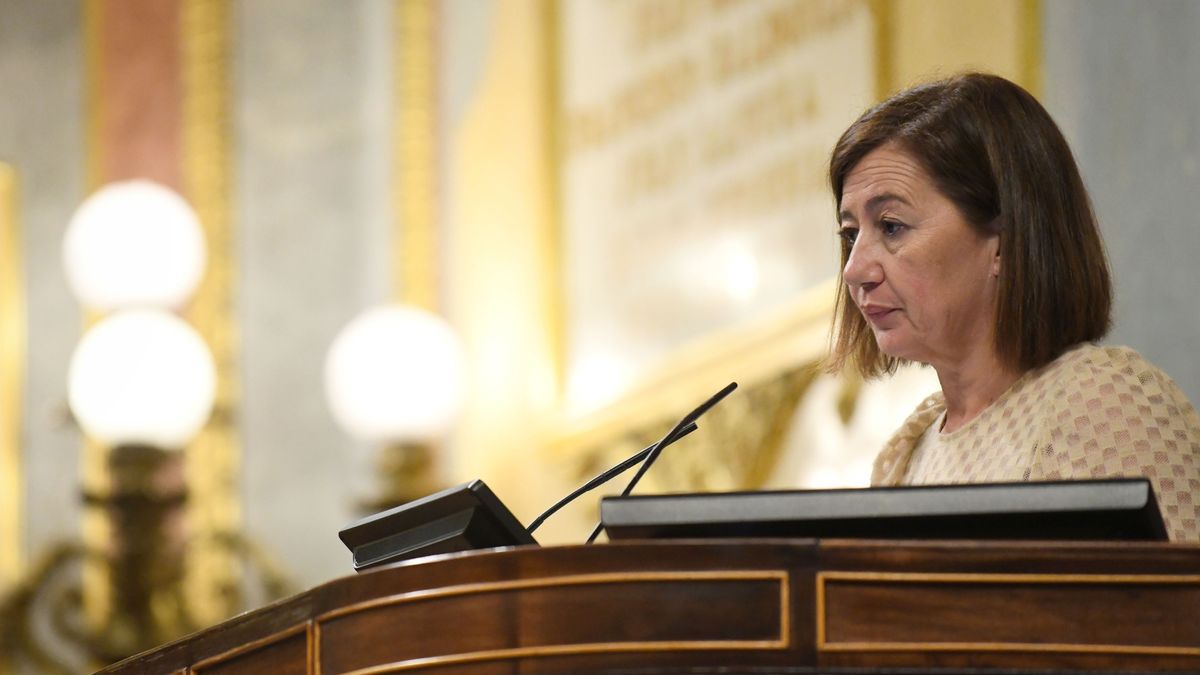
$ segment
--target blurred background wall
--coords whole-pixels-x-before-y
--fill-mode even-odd
[[[865,106],[904,86],[967,68],[995,71],[1022,83],[1044,101],[1071,141],[1094,199],[1117,277],[1117,310],[1111,342],[1132,345],[1174,377],[1194,401],[1200,398],[1200,363],[1189,354],[1200,324],[1192,308],[1200,240],[1190,207],[1200,163],[1199,8],[1192,2],[940,0],[545,1],[509,0],[218,1],[0,0],[0,258],[3,388],[0,407],[0,589],[17,585],[56,541],[104,541],[105,528],[88,525],[79,487],[104,483],[104,448],[85,441],[67,406],[67,369],[77,342],[97,317],[79,305],[64,282],[61,241],[75,208],[106,181],[144,176],[166,183],[191,202],[209,229],[208,285],[183,313],[218,351],[218,414],[205,432],[209,450],[187,449],[191,531],[242,532],[270,554],[302,589],[351,571],[336,531],[367,511],[380,489],[382,443],[357,439],[337,424],[327,402],[323,371],[330,344],[355,315],[386,302],[405,302],[439,314],[457,331],[466,357],[465,403],[446,435],[432,444],[434,485],[484,478],[525,523],[575,484],[654,439],[674,419],[731,379],[744,388],[647,477],[646,490],[864,484],[874,449],[936,382],[920,368],[882,384],[816,374],[827,331],[834,255],[832,203],[821,190],[825,156],[835,137]],[[564,512],[538,535],[546,543],[581,541],[596,515],[594,498]],[[179,123],[156,136],[144,129],[177,106]],[[234,604],[215,604],[214,620]]]

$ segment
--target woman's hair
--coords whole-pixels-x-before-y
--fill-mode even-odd
[[[1002,361],[1022,372],[1049,363],[1074,344],[1101,339],[1110,326],[1112,286],[1104,249],[1090,200],[1067,142],[1045,109],[1026,90],[996,75],[968,73],[902,91],[867,111],[844,132],[831,154],[829,180],[840,213],[843,187],[849,173],[871,151],[892,141],[919,162],[938,188],[973,226],[1000,235],[1000,271],[994,323],[995,349]],[[837,371],[849,362],[868,378],[892,371],[903,361],[882,353],[839,272],[829,368]],[[841,252],[842,268],[848,260],[851,245],[843,241]]]

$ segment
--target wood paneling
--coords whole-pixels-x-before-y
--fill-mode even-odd
[[[274,675],[306,675],[312,671],[311,637],[308,623],[301,628],[289,630],[279,634],[235,648],[227,652],[197,664],[191,670],[192,674],[217,675],[251,675],[270,672]]]
[[[984,574],[892,574],[832,573],[818,575],[819,619],[819,649],[843,651],[1037,651],[1174,654],[1200,656],[1200,624],[1161,621],[1163,608],[1179,602],[1200,607],[1200,576],[1100,575],[1040,574],[1026,575]]]
[[[1014,673],[1085,668],[1098,673],[1146,670],[1200,672],[1200,546],[1160,544],[1039,544],[956,542],[796,542],[626,543],[584,547],[535,548],[434,557],[341,579],[103,671],[129,674],[154,663],[156,672],[219,656],[271,660],[273,671],[321,673],[435,672],[484,674],[590,672],[637,669],[639,673],[693,672],[697,669],[768,672],[816,672],[845,666],[873,673],[896,666],[943,673],[976,672],[981,668],[1012,668]]]
[[[713,649],[730,650],[786,649],[788,642],[787,574],[779,573],[628,573],[576,576],[511,583],[487,583],[405,595],[342,610],[319,619],[322,671],[343,672],[384,664],[400,667],[437,663],[448,664],[545,656],[615,652],[653,652]],[[391,639],[363,645],[354,635],[389,634]],[[462,630],[464,618],[470,616],[470,630]],[[703,620],[709,615],[723,617],[719,622]]]

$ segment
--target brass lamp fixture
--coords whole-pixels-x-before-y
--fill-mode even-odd
[[[387,305],[369,309],[353,319],[336,337],[326,357],[325,376],[327,400],[335,419],[348,434],[377,448],[380,491],[361,506],[366,511],[378,511],[436,492],[441,486],[434,451],[452,429],[462,405],[465,386],[464,350],[457,334],[441,317],[422,309],[405,305]]]
[[[196,542],[187,531],[184,505],[187,498],[182,451],[214,413],[216,370],[211,352],[198,332],[172,311],[185,306],[204,272],[204,243],[198,219],[184,200],[169,189],[147,181],[131,181],[102,187],[76,210],[63,241],[68,282],[82,304],[97,317],[78,343],[69,367],[67,394],[71,415],[91,444],[104,450],[104,480],[87,482],[83,488],[84,518],[102,521],[107,536],[101,542],[65,542],[55,546],[15,589],[0,599],[0,672],[77,672],[110,663],[201,628],[184,592],[188,547]],[[267,597],[279,597],[292,591],[280,568],[253,543],[233,532],[219,535],[221,544],[257,568]],[[100,593],[87,594],[99,578]]]

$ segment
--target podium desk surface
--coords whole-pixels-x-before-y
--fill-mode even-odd
[[[102,673],[239,673],[306,674],[411,672],[445,674],[638,673],[957,673],[1200,672],[1200,546],[1178,544],[832,540],[723,540],[625,543],[484,551],[419,559],[341,578],[105,668]]]

